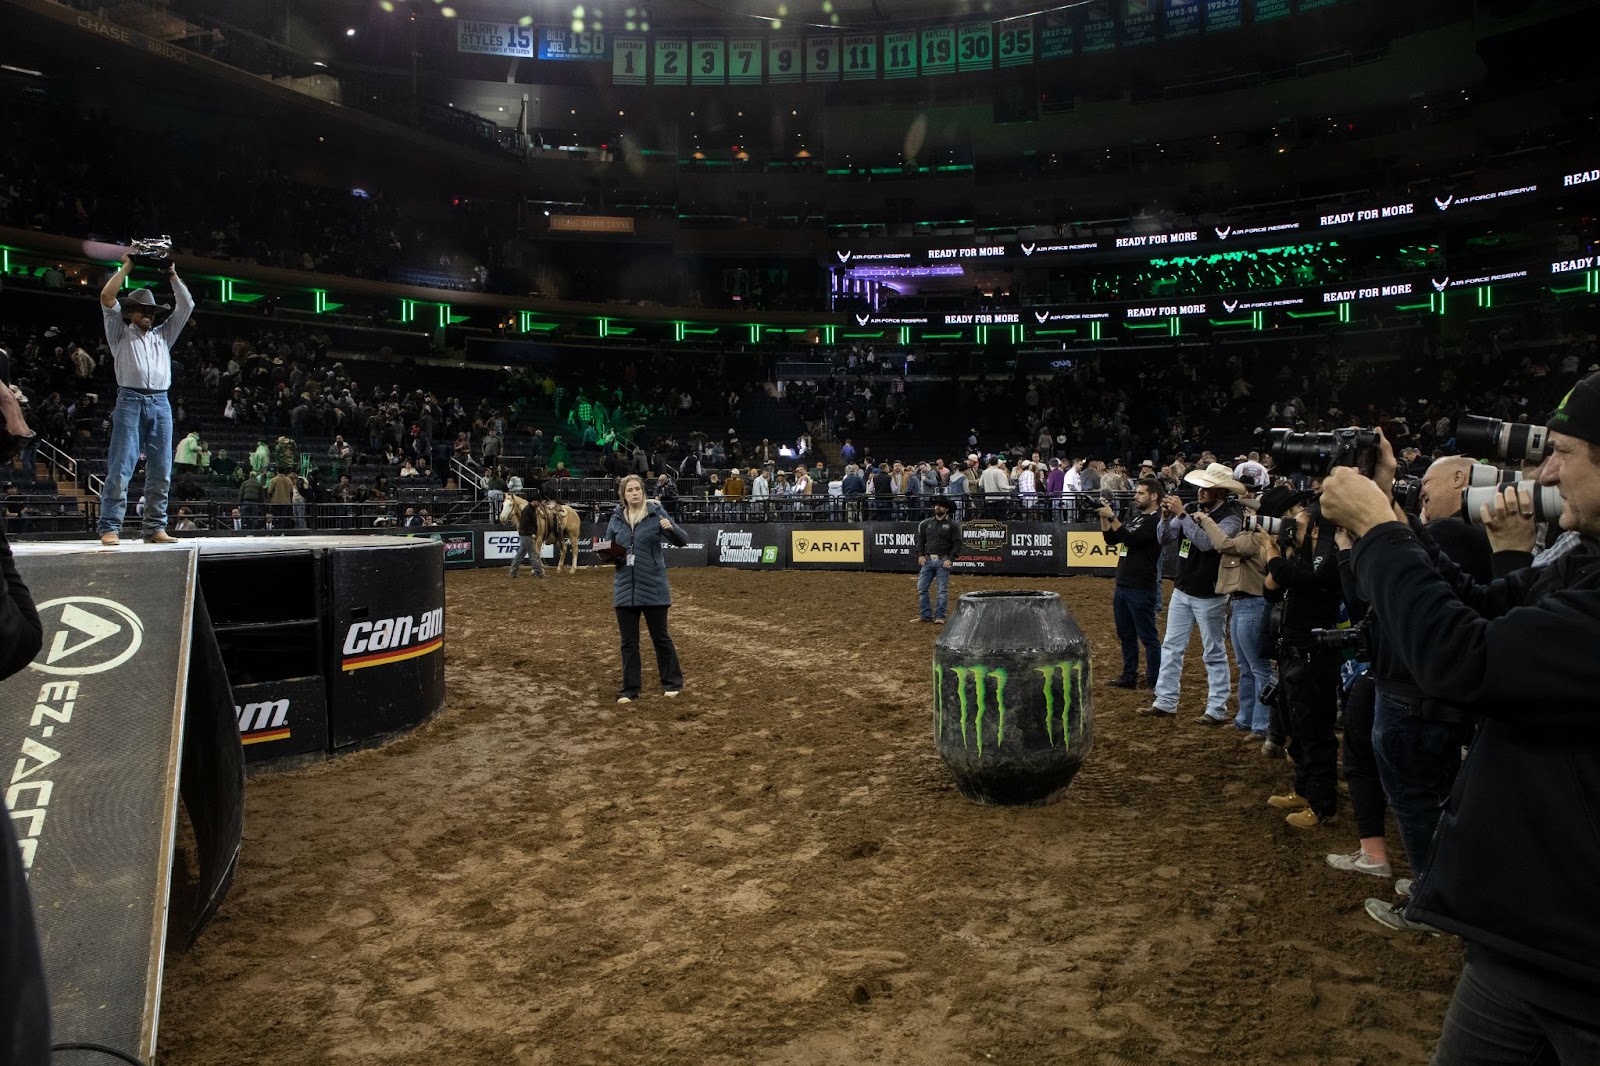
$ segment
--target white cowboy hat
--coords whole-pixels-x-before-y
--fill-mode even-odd
[[[1193,470],[1184,475],[1184,482],[1204,488],[1224,488],[1237,495],[1244,496],[1248,494],[1244,485],[1233,478],[1231,469],[1221,463],[1213,463],[1202,469]]]

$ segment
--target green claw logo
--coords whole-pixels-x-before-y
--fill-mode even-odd
[[[998,714],[995,745],[1003,744],[1006,712],[1005,691],[1008,674],[1004,668],[991,668],[983,666],[950,667],[957,679],[957,692],[960,715],[959,721],[964,749],[969,743],[967,728],[969,714],[968,691],[968,678],[972,679],[975,690],[976,714],[974,718],[974,729],[978,754],[983,754],[983,722],[988,710],[987,683],[989,678],[995,679],[995,693],[994,700]]]
[[[1069,711],[1074,701],[1074,682],[1077,697],[1081,698],[1085,692],[1083,679],[1085,664],[1081,662],[1070,662],[1064,661],[1046,667],[1034,668],[1042,676],[1045,707],[1045,721],[1050,747],[1054,746],[1053,724],[1055,703],[1053,679],[1059,675],[1062,692],[1060,718],[1063,746],[1070,750]]]
[[[1009,675],[1005,668],[976,665],[947,668],[956,676],[959,717],[956,725],[960,730],[964,749],[975,743],[980,757],[984,748],[984,720],[990,711],[989,680],[994,680],[993,708],[996,713],[995,746],[1003,745],[1007,711],[1005,696]],[[1034,669],[1042,677],[1047,739],[1054,748],[1058,705],[1061,740],[1064,748],[1070,748],[1070,709],[1085,697],[1084,678],[1086,663],[1073,661],[1064,661]],[[933,667],[934,729],[937,740],[943,740],[945,730],[944,671],[934,662]],[[1061,688],[1059,700],[1056,691],[1057,677]],[[972,723],[972,735],[969,735],[969,716]],[[969,704],[969,681],[972,690]]]

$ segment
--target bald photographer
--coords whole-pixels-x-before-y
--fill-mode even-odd
[[[1457,935],[1467,942],[1465,962],[1433,1061],[1437,1064],[1493,1062],[1600,1062],[1600,927],[1593,894],[1600,877],[1600,688],[1600,533],[1600,374],[1575,385],[1548,420],[1550,453],[1538,481],[1559,491],[1562,528],[1580,533],[1580,545],[1545,568],[1526,568],[1483,586],[1446,561],[1431,557],[1380,486],[1393,471],[1394,456],[1385,441],[1377,480],[1346,467],[1335,470],[1324,483],[1322,514],[1357,537],[1351,556],[1356,576],[1394,652],[1427,696],[1470,706],[1480,724],[1434,838],[1429,864],[1414,884],[1405,917]],[[1514,488],[1500,495],[1496,508],[1515,503],[1524,522],[1533,519],[1532,502]]]

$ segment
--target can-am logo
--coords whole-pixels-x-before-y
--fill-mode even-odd
[[[439,608],[417,616],[408,615],[352,623],[346,633],[342,648],[343,659],[342,670],[349,671],[401,661],[430,653],[442,647],[443,609]]]
[[[38,605],[37,609],[46,637],[43,649],[43,660],[29,664],[36,670],[53,675],[83,675],[104,672],[118,667],[133,657],[142,645],[143,625],[139,617],[121,603],[101,597],[74,596],[54,599]]]
[[[242,744],[246,745],[288,739],[292,736],[288,723],[290,699],[279,699],[246,703],[235,707]]]
[[[976,552],[990,552],[998,550],[1007,543],[1007,526],[1003,523],[985,519],[976,519],[964,523],[962,527],[962,541],[964,546]]]

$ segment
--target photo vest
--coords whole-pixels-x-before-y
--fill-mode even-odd
[[[1181,547],[1175,581],[1175,588],[1191,596],[1199,598],[1213,598],[1217,596],[1216,588],[1222,555],[1214,548],[1205,552],[1190,544],[1186,555]],[[1213,511],[1206,512],[1215,522],[1220,523],[1227,517],[1242,518],[1242,510],[1236,500],[1231,499]]]

